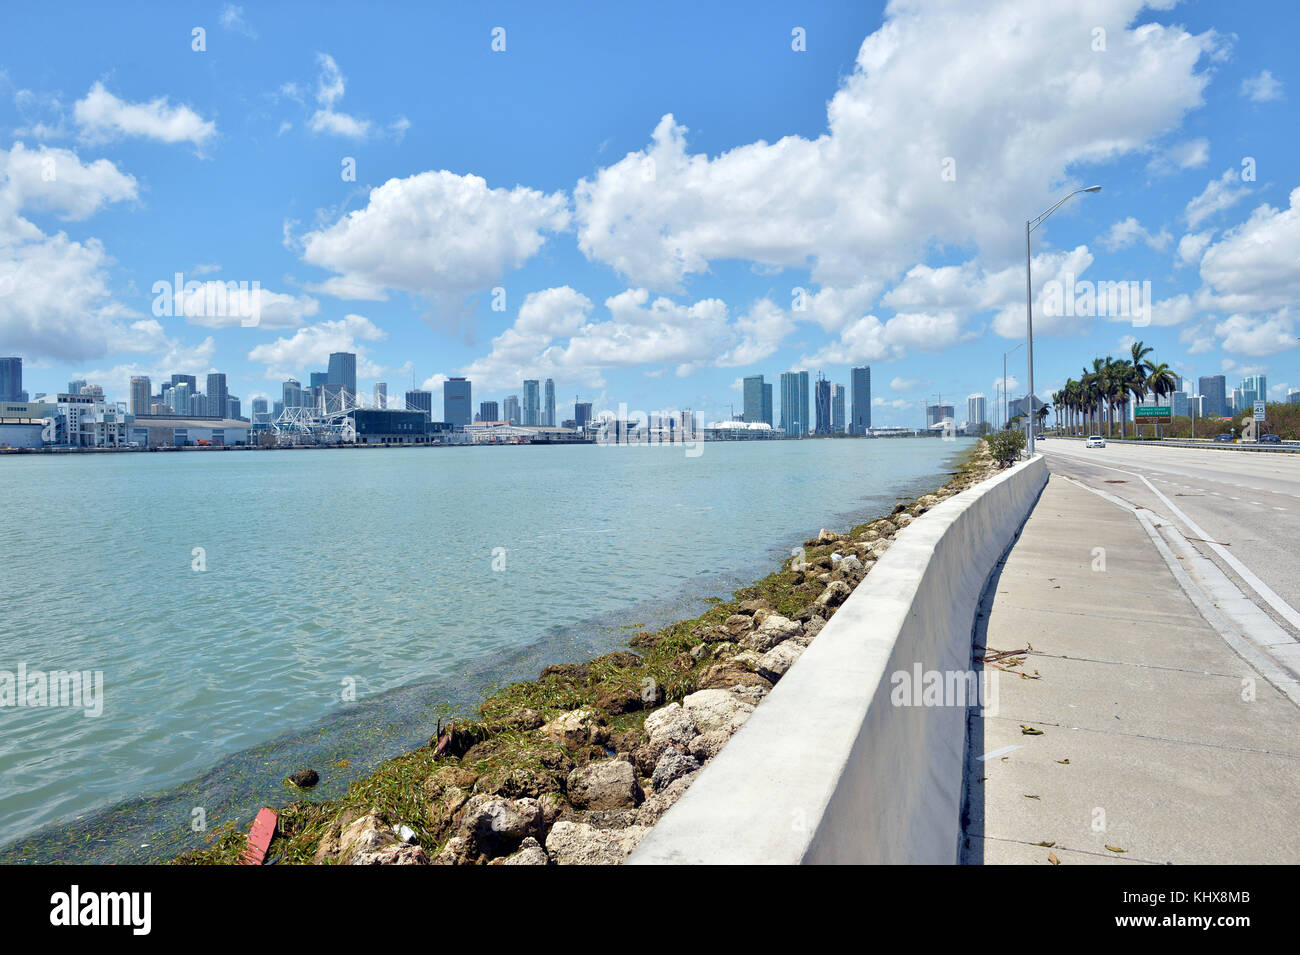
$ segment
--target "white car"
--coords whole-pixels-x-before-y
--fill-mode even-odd
[[[1099,447],[1104,448],[1106,443],[1103,437],[1099,435],[1092,435],[1087,438],[1085,444],[1085,448],[1090,448]]]

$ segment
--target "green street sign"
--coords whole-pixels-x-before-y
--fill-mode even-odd
[[[1171,419],[1172,415],[1172,406],[1137,406],[1135,409],[1135,419]]]

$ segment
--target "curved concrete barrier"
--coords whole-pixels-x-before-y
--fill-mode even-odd
[[[958,856],[966,722],[965,705],[923,705],[914,678],[927,671],[961,675],[969,671],[975,611],[989,574],[1015,538],[1048,479],[1041,455],[938,505],[901,532],[889,550],[744,725],[629,857],[628,864],[956,863]]]

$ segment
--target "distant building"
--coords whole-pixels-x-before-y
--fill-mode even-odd
[[[1300,404],[1300,389],[1290,389],[1287,394],[1286,402],[1289,404]]]
[[[69,381],[68,394],[77,395],[82,394],[82,389],[87,386],[87,381],[84,379],[74,379]]]
[[[832,432],[838,434],[844,433],[846,425],[846,389],[844,385],[837,384],[833,385],[832,405]]]
[[[15,356],[0,358],[0,401],[9,402],[26,402],[27,395],[22,386],[22,358]]]
[[[1186,391],[1179,390],[1171,393],[1169,397],[1171,408],[1171,413],[1173,417],[1190,417],[1189,397]]]
[[[980,426],[987,423],[987,400],[985,394],[972,394],[967,397],[967,429],[972,433],[977,433],[981,430]]]
[[[373,387],[373,402],[376,409],[384,410],[387,405],[387,386],[385,382],[376,382]]]
[[[575,402],[574,409],[574,427],[580,429],[585,427],[592,419],[592,403],[588,402]]]
[[[548,427],[555,427],[556,419],[556,409],[555,388],[554,381],[549,378],[545,380],[545,401],[543,421],[543,426]]]
[[[286,408],[296,408],[308,405],[307,397],[299,381],[294,378],[289,378],[282,385],[282,405]]]
[[[411,390],[406,392],[405,397],[406,409],[420,411],[431,417],[432,403],[432,393],[424,390]]]
[[[226,409],[225,417],[234,420],[242,419],[240,398],[227,394]]]
[[[954,426],[955,410],[954,406],[949,404],[926,405],[926,429],[941,427],[947,422]]]
[[[763,400],[762,421],[772,427],[773,421],[773,384],[764,382],[763,387]]]
[[[815,433],[819,435],[829,435],[831,431],[831,390],[829,381],[820,375],[815,384]]]
[[[765,384],[762,374],[743,378],[743,420],[747,422],[762,422],[767,420],[764,415],[764,400]]]
[[[472,385],[468,379],[461,377],[453,377],[446,381],[443,388],[444,410],[443,420],[457,428],[463,428],[472,422]]]
[[[484,422],[493,422],[501,420],[499,416],[499,406],[497,401],[483,401],[480,406],[479,421]]]
[[[1239,407],[1240,411],[1245,412],[1253,410],[1255,401],[1267,400],[1267,378],[1263,375],[1251,375],[1243,378],[1241,386],[1242,398],[1242,403]]]
[[[871,428],[871,371],[869,366],[854,367],[851,372],[851,407],[849,425],[849,434],[866,435]]]
[[[163,394],[172,414],[181,415],[187,415],[191,413],[191,398],[192,394],[189,383],[182,381],[165,388]],[[132,412],[138,414],[142,412]]]
[[[185,382],[188,386],[191,394],[195,394],[200,393],[197,384],[197,376],[173,373],[170,377],[170,384],[174,387],[177,383]]]
[[[129,406],[132,414],[148,414],[151,402],[151,379],[146,376],[135,376],[130,379],[130,395]]]
[[[503,419],[513,425],[517,426],[522,423],[521,405],[518,396],[514,395],[510,395],[505,400],[503,404]]]
[[[347,352],[330,353],[329,359],[326,385],[328,390],[334,394],[345,392],[354,402],[357,394],[356,385],[356,354]]]
[[[780,378],[781,390],[781,429],[788,437],[800,437],[806,435],[811,428],[809,401],[809,377],[806,371],[783,373]]]
[[[223,373],[210,373],[207,377],[207,408],[208,416],[220,418],[226,416],[228,392],[227,387],[227,376]]]
[[[540,427],[541,416],[540,401],[540,389],[538,380],[524,380],[523,385],[522,424],[528,427]]]

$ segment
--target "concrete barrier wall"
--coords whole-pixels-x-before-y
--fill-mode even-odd
[[[1048,478],[1041,455],[946,501],[901,531],[892,546],[750,718],[629,857],[628,864],[956,863],[965,743],[966,708],[962,706],[894,705],[895,673],[969,670],[974,615],[987,578],[1030,512]]]

